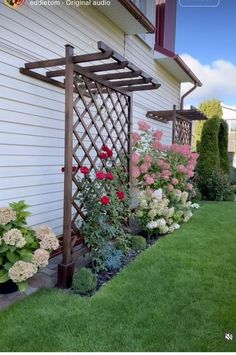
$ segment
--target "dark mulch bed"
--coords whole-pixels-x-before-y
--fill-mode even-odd
[[[130,250],[123,258],[122,262],[122,266],[118,269],[110,271],[102,271],[98,273],[97,274],[97,279],[98,281],[96,290],[92,293],[91,293],[84,296],[93,296],[100,288],[104,286],[117,274],[127,265],[135,259],[137,255],[138,255],[143,252],[141,251]],[[147,239],[147,248],[151,246],[159,239],[164,236],[158,236],[157,238],[153,239]],[[140,233],[138,234],[146,237],[147,237],[144,233]],[[87,266],[92,269],[92,263]]]

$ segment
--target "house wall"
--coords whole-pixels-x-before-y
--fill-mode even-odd
[[[146,110],[163,109],[170,109],[173,104],[179,104],[179,83],[152,60],[152,52],[137,36],[124,36],[123,32],[94,7],[79,8],[75,9],[65,5],[48,7],[25,5],[15,11],[0,3],[0,46],[1,50],[0,59],[0,207],[6,206],[9,202],[24,199],[31,206],[32,216],[27,220],[34,228],[40,224],[47,224],[52,226],[57,234],[62,233],[63,197],[63,175],[60,170],[63,164],[64,120],[64,94],[63,90],[20,74],[18,69],[26,62],[53,58],[64,56],[64,45],[69,42],[74,46],[76,54],[81,54],[96,51],[97,41],[101,40],[122,54],[145,71],[159,80],[162,85],[160,89],[153,91],[134,93],[134,128],[137,128],[137,120],[145,118]],[[171,124],[165,125],[150,121],[154,127],[162,128],[164,132],[164,139],[167,143],[171,141]]]

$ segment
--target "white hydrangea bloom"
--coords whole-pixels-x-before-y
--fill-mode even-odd
[[[154,229],[158,227],[158,225],[157,221],[152,221],[150,222],[145,226],[149,229]]]
[[[164,218],[161,218],[156,221],[159,228],[160,227],[166,226],[166,222]]]
[[[53,233],[53,231],[51,227],[47,226],[40,226],[36,231],[36,235],[39,240],[41,240],[49,234]]]
[[[59,245],[59,242],[54,233],[48,233],[48,234],[44,236],[42,240],[40,242],[40,247],[41,249],[50,250],[54,250],[58,249]]]
[[[156,215],[156,210],[152,210],[154,209],[150,210],[148,213],[148,215],[152,220]]]
[[[192,203],[194,204],[191,204],[191,208],[196,209],[197,209],[201,206],[200,205],[196,203]]]
[[[16,213],[12,208],[8,207],[0,208],[0,225],[5,225],[12,221],[15,221],[17,217]]]
[[[186,207],[189,208],[190,208],[192,204],[191,201],[189,201],[186,203]]]
[[[32,263],[36,265],[38,267],[44,267],[48,265],[49,258],[49,254],[46,250],[42,249],[37,249],[34,253],[32,260]]]
[[[175,211],[174,207],[170,207],[172,208],[168,208],[168,213],[166,215],[167,218],[169,218],[173,216]]]
[[[175,229],[179,229],[180,227],[181,226],[177,223],[175,223],[171,226]]]
[[[160,235],[161,234],[165,234],[169,232],[169,227],[165,225],[163,226],[161,226],[159,230]]]
[[[158,189],[154,191],[153,191],[152,195],[154,198],[159,200],[162,199],[163,195],[163,190],[160,188]]]
[[[21,232],[21,231],[15,228],[12,229],[8,231],[9,232],[4,233],[2,238],[4,242],[8,245],[15,246],[18,248],[22,248],[26,243],[26,241]]]
[[[183,191],[181,196],[181,200],[183,203],[187,203],[186,202],[188,198],[188,192],[187,191]]]
[[[191,211],[189,210],[190,211],[186,211],[184,214],[184,222],[187,222],[192,216],[193,215]]]
[[[14,282],[17,283],[28,280],[30,278],[35,274],[36,274],[38,270],[37,266],[29,262],[19,261],[17,261],[9,270],[8,274],[10,279]]]

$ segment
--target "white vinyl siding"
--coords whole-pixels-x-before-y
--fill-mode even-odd
[[[64,90],[20,74],[19,69],[26,62],[48,59],[64,56],[64,44],[69,43],[74,46],[76,55],[97,51],[97,41],[101,40],[116,50],[145,71],[159,80],[162,85],[160,89],[153,91],[134,93],[134,129],[139,119],[145,119],[146,110],[169,109],[179,102],[179,84],[153,60],[152,51],[136,36],[127,36],[106,17],[94,7],[74,8],[63,5],[59,7],[31,6],[27,4],[16,10],[12,10],[1,2],[0,7],[0,158],[0,207],[6,206],[9,202],[24,199],[31,207],[32,215],[28,220],[31,225],[50,224],[58,235],[62,232],[63,200],[63,181],[64,177],[61,171],[64,161]],[[171,142],[171,124],[167,125],[149,121],[155,127],[164,129],[166,143]]]

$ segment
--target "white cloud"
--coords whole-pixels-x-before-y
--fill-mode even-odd
[[[202,87],[198,88],[185,99],[185,106],[191,104],[198,105],[202,101],[213,98],[217,98],[222,101],[227,102],[233,103],[232,100],[236,105],[236,66],[230,62],[222,59],[215,61],[208,65],[202,64],[195,58],[188,54],[182,54],[181,57],[203,84]],[[187,83],[182,85],[182,93],[186,92],[192,85]]]

